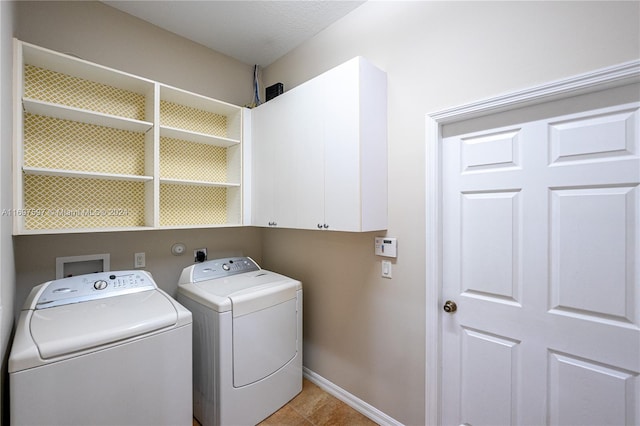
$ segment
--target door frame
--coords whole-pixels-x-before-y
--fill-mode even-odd
[[[442,320],[442,211],[442,129],[444,125],[511,110],[625,85],[640,82],[640,60],[634,60],[540,85],[434,112],[426,114],[426,290],[425,383],[425,424],[435,426],[441,424],[440,400],[441,380],[442,338],[441,332]]]

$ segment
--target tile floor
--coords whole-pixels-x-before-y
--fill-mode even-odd
[[[322,390],[316,385],[304,378],[302,392],[279,410],[259,424],[259,426],[374,426],[376,423],[336,398]],[[200,426],[194,418],[193,425]]]

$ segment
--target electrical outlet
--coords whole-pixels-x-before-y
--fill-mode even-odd
[[[198,249],[194,250],[194,261],[197,263],[203,262],[207,260],[207,249],[205,248],[200,248],[202,249]]]
[[[145,260],[145,254],[146,253],[143,252],[139,253],[135,253],[134,256],[134,268],[144,268],[146,263]]]

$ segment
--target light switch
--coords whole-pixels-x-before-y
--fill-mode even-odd
[[[382,260],[382,277],[387,278],[392,278],[392,265],[391,261]]]

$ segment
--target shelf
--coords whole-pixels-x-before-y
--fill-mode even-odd
[[[145,231],[154,230],[159,228],[148,226],[134,226],[128,227],[124,226],[122,227],[114,227],[92,228],[53,228],[29,229],[21,231],[21,235],[32,235],[55,234],[84,233],[111,232]],[[166,227],[166,229],[172,229],[176,227]]]
[[[75,170],[49,169],[43,168],[27,167],[23,167],[23,172],[27,175],[50,176],[95,179],[120,180],[126,181],[139,182],[152,181],[154,177],[150,176],[128,175],[81,171]]]
[[[161,99],[173,103],[186,106],[191,108],[205,111],[220,115],[228,116],[238,114],[242,108],[237,106],[220,101],[214,100],[210,98],[180,89],[164,85],[161,85]]]
[[[24,217],[24,230],[59,229],[125,228],[150,225],[145,222],[145,181],[129,180],[105,179],[99,176],[70,176],[30,174],[24,176],[25,200],[22,208],[31,213]]]
[[[236,145],[240,143],[240,140],[233,139],[187,130],[166,126],[160,126],[160,136],[165,137],[183,140],[191,142],[224,147],[228,147]]]
[[[107,175],[130,175],[137,176],[152,175],[151,163],[152,159],[147,155],[149,143],[154,132],[142,133],[37,115],[26,112],[23,116],[23,159],[16,170],[21,170],[23,166],[34,169],[67,170],[92,173],[103,173]]]
[[[160,125],[165,128],[178,129],[197,134],[209,135],[220,138],[219,146],[228,146],[240,141],[242,134],[241,127],[242,108],[237,106],[164,85],[160,85]],[[196,136],[188,136],[186,140],[194,140],[189,138]],[[185,138],[182,136],[174,136],[178,138]],[[209,140],[202,143],[211,143]]]
[[[237,151],[238,145],[227,148],[206,144],[197,144],[179,139],[160,137],[160,179],[172,179],[178,181],[207,182],[239,182],[239,178],[228,170],[229,163],[234,161],[233,153]]]
[[[161,184],[170,184],[190,186],[199,186],[220,187],[225,188],[240,187],[240,184],[236,183],[216,182],[202,181],[179,179],[165,178],[161,178],[160,181]]]
[[[209,186],[188,186],[181,184],[166,183],[162,182],[160,186],[160,226],[211,225],[228,224],[228,210],[227,205],[228,193],[232,188]]]
[[[161,225],[154,229],[168,230],[183,229],[209,229],[228,228],[244,226],[240,223],[220,223],[218,224],[207,224],[185,225],[178,225],[174,224],[172,225]]]
[[[106,127],[114,128],[122,130],[144,133],[153,127],[153,123],[122,117],[90,111],[68,106],[28,98],[24,98],[22,102],[24,111],[32,114],[50,117],[58,119],[67,120]]]

